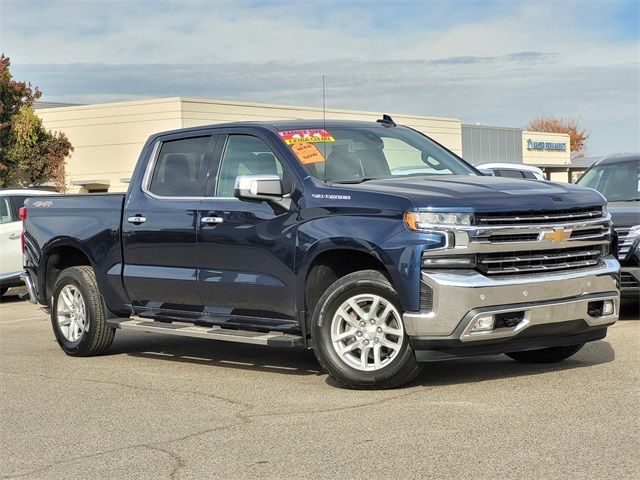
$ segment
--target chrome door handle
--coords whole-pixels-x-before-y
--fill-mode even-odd
[[[20,233],[11,233],[8,238],[12,240],[15,240],[20,238]]]
[[[138,215],[133,215],[135,216],[128,217],[127,221],[130,223],[135,224],[141,224],[145,222],[146,222],[146,218],[144,216]]]
[[[220,224],[224,222],[224,219],[221,217],[202,217],[201,220],[201,224],[210,225]]]

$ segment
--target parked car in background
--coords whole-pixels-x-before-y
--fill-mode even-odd
[[[608,210],[611,215],[615,230],[618,236],[618,254],[622,269],[621,274],[621,287],[622,295],[638,298],[640,294],[640,154],[636,153],[629,154],[616,154],[608,156],[594,164],[578,181],[579,185],[595,189],[608,199]]]
[[[22,225],[19,215],[19,210],[23,205],[25,199],[34,196],[55,194],[55,192],[32,189],[16,189],[12,190],[0,190],[0,295],[4,295],[9,288],[23,285],[19,276],[23,272],[22,263],[22,255],[21,240]]]
[[[493,176],[523,179],[546,180],[543,171],[537,167],[528,165],[507,163],[486,163],[475,166],[482,172]]]

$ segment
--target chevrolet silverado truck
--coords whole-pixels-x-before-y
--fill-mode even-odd
[[[24,280],[34,300],[50,309],[53,332],[63,351],[72,357],[105,354],[119,329],[274,346],[312,348],[320,363],[338,385],[353,388],[392,388],[414,380],[423,362],[468,356],[504,354],[519,362],[559,362],[576,353],[585,343],[602,339],[619,314],[619,264],[611,248],[611,224],[605,200],[597,191],[572,185],[485,176],[443,146],[415,130],[397,125],[386,115],[376,122],[332,121],[299,121],[234,123],[183,129],[152,135],[143,148],[126,194],[52,196],[27,200],[21,213],[24,223]]]

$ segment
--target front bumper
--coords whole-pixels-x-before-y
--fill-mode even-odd
[[[596,268],[545,275],[536,275],[505,278],[491,278],[474,271],[443,272],[423,271],[420,280],[432,291],[432,305],[430,311],[408,312],[403,315],[405,329],[416,349],[437,347],[437,342],[446,347],[471,347],[492,342],[503,344],[519,338],[530,337],[532,332],[542,338],[551,337],[562,331],[561,335],[580,335],[586,332],[600,330],[616,321],[619,313],[619,263],[616,259],[606,258],[602,265]],[[519,315],[521,319],[515,326],[499,328],[486,332],[471,332],[478,315],[505,314]],[[611,315],[598,315],[593,306],[605,300],[612,300],[615,309]],[[575,321],[581,322],[570,329],[556,328],[558,324],[567,324]]]

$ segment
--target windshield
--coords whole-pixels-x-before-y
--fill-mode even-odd
[[[297,158],[304,166],[310,175],[322,180],[335,183],[357,183],[371,179],[442,175],[478,175],[475,171],[446,150],[424,136],[408,128],[398,127],[384,128],[380,127],[362,128],[336,127],[338,128],[295,130],[279,132],[281,139],[290,147]]]
[[[592,188],[598,190],[609,202],[620,201],[636,201],[640,200],[640,160],[598,165],[589,170],[585,174],[577,183],[579,185]]]

